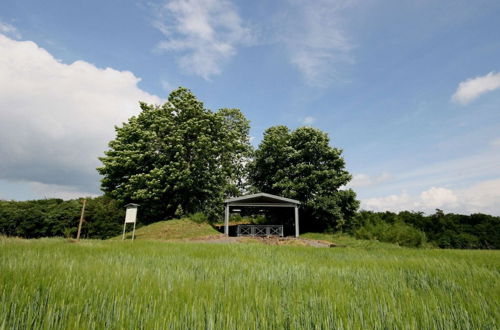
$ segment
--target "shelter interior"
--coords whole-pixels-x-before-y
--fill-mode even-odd
[[[250,231],[249,225],[243,228],[242,224],[251,224],[252,233],[260,232],[261,234],[267,230],[267,233],[276,234],[275,230],[279,230],[281,236],[293,236],[298,237],[299,231],[298,207],[301,203],[296,200],[290,199],[266,193],[255,194],[238,197],[225,200],[225,215],[224,234],[231,236],[235,236],[242,233],[242,229]],[[229,225],[231,219],[232,226]]]

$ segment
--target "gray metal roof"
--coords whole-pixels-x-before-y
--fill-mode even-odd
[[[131,203],[127,204],[123,207],[127,207],[125,208],[130,207],[136,207],[141,206],[139,204]]]
[[[225,200],[224,203],[243,202],[254,199],[263,197],[266,198],[274,200],[277,202],[283,202],[295,204],[299,204],[301,203],[297,200],[287,198],[271,194],[261,192],[261,193],[252,194],[228,199]]]

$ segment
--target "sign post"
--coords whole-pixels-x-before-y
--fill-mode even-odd
[[[125,221],[124,222],[123,235],[122,240],[126,239],[125,238],[126,223],[133,223],[133,229],[132,240],[134,240],[135,236],[135,231],[137,214],[137,210],[139,205],[137,204],[130,203],[130,204],[125,205],[126,209]]]
[[[80,241],[80,237],[82,226],[82,224],[84,220],[84,216],[86,204],[86,198],[84,198],[83,201],[83,206],[81,211],[81,215],[78,227],[77,236],[77,241]]]

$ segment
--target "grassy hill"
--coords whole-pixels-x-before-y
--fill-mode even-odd
[[[206,223],[197,223],[187,218],[182,218],[184,219],[161,221],[136,229],[135,239],[140,240],[178,240],[202,237],[213,235],[220,235],[220,233],[210,225]],[[132,232],[126,232],[126,238],[128,239],[132,237]],[[118,236],[113,239],[121,239],[122,235]]]

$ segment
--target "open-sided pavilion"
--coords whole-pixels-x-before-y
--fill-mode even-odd
[[[225,207],[224,235],[229,235],[229,216],[232,208],[257,207],[261,208],[274,207],[294,208],[295,228],[295,237],[299,237],[299,214],[298,209],[300,202],[296,200],[261,192],[259,193],[248,195],[227,199],[224,201]]]

